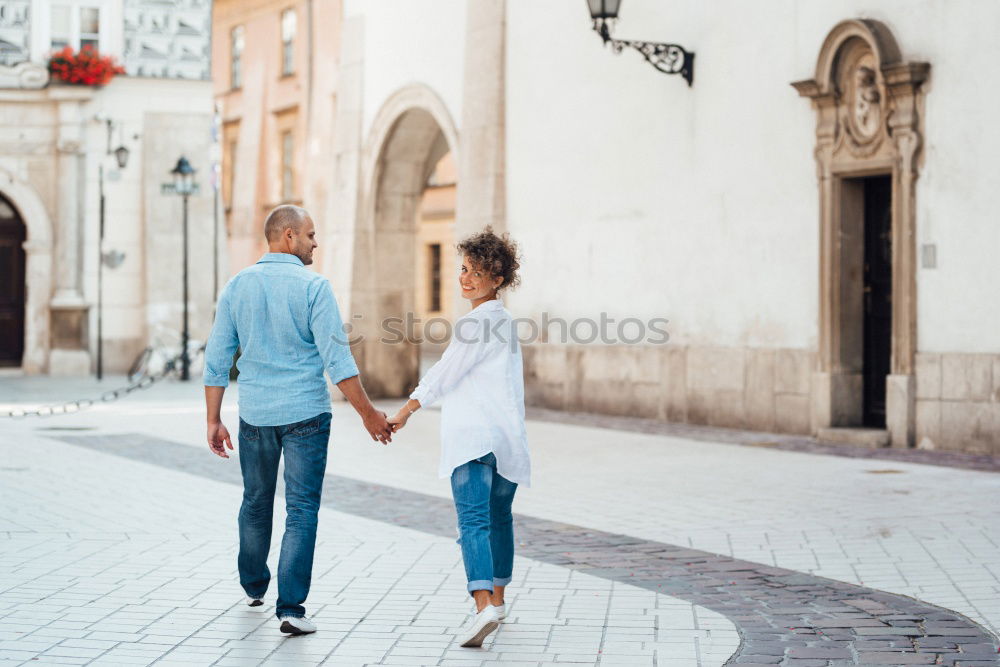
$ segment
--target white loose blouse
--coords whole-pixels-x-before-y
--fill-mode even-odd
[[[456,322],[449,345],[440,360],[430,368],[410,397],[419,401],[422,407],[428,407],[441,400],[441,441],[440,478],[449,477],[456,467],[491,453],[496,456],[498,473],[511,482],[530,486],[530,463],[525,425],[523,371],[521,351],[513,318],[499,300],[490,300],[475,308]]]

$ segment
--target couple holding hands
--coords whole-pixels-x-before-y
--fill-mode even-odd
[[[522,360],[513,318],[498,299],[499,292],[517,285],[519,267],[515,243],[486,229],[457,245],[462,258],[459,280],[462,296],[470,301],[472,310],[456,322],[452,339],[441,359],[426,374],[396,415],[389,417],[374,408],[361,384],[358,369],[343,335],[343,323],[327,278],[307,269],[317,245],[314,225],[305,209],[284,204],[271,211],[264,224],[269,250],[258,262],[235,275],[220,293],[214,325],[205,350],[204,380],[207,412],[207,439],[212,452],[225,459],[234,446],[219,414],[234,354],[239,347],[239,459],[245,489],[239,516],[239,576],[250,606],[260,606],[272,576],[266,562],[270,547],[273,507],[279,461],[283,454],[287,515],[278,566],[276,613],[281,633],[296,635],[316,632],[303,607],[310,586],[318,516],[331,424],[330,400],[324,371],[356,410],[373,439],[387,444],[419,409],[441,401],[441,478],[450,477],[458,520],[462,556],[475,611],[457,639],[462,646],[478,646],[506,617],[504,590],[512,578],[514,544],[511,506],[518,484],[529,484],[530,464],[524,420]]]

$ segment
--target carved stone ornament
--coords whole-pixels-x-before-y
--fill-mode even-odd
[[[0,88],[12,89],[41,89],[49,82],[49,72],[44,66],[29,62],[23,62],[12,66],[0,65]]]
[[[846,45],[842,59],[843,65],[836,74],[836,100],[838,112],[838,138],[854,157],[867,157],[877,152],[888,135],[883,103],[886,99],[873,53],[869,45],[860,40],[854,40]]]
[[[882,97],[876,82],[876,72],[869,66],[859,66],[854,71],[853,110],[854,108],[853,125],[858,137],[863,139],[873,137],[879,129],[881,122],[881,111],[880,102]]]

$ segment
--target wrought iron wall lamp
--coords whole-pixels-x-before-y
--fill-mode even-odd
[[[611,34],[611,23],[617,19],[622,0],[587,0],[588,7],[593,23],[593,28],[601,37],[605,44],[610,44],[615,53],[620,53],[626,46],[635,49],[656,69],[667,74],[680,74],[687,82],[690,87],[693,83],[694,53],[676,44],[614,39]]]

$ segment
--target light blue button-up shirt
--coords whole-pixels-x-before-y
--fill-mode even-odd
[[[299,257],[284,253],[266,253],[256,264],[241,271],[228,282],[219,298],[214,325],[205,350],[204,385],[227,387],[232,360],[238,345],[242,352],[237,364],[239,372],[239,414],[244,421],[255,426],[274,426],[295,423],[330,410],[330,397],[323,374],[325,370],[333,384],[357,375],[359,371],[350,350],[337,304],[327,278],[305,268]]]

